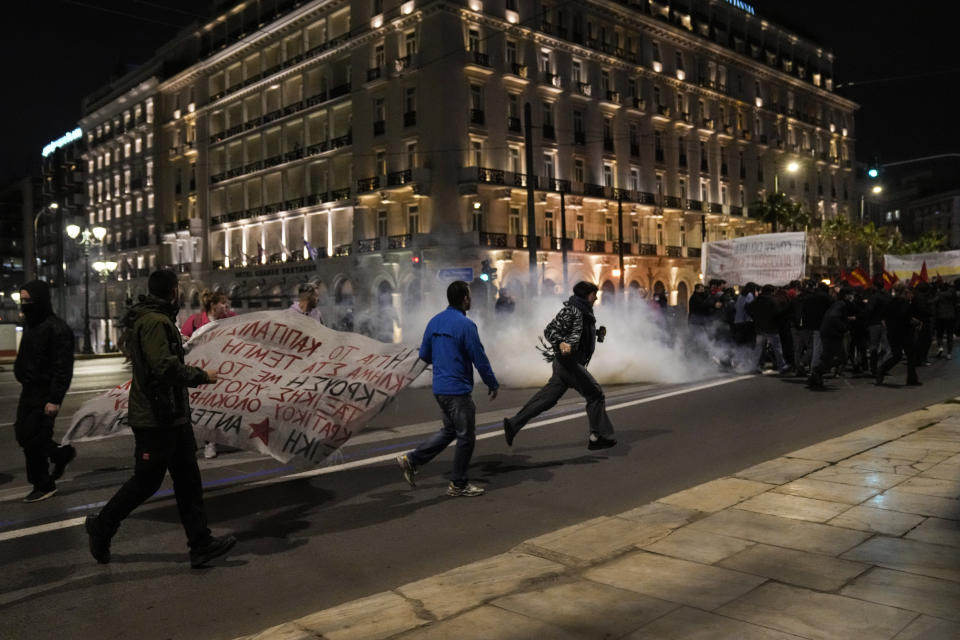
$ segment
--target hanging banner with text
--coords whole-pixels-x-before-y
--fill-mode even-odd
[[[806,236],[804,232],[785,232],[787,233],[764,234],[708,243],[704,246],[701,256],[701,269],[705,282],[711,279],[722,279],[731,285],[740,285],[750,282],[761,284],[784,285],[804,277],[806,257]]]
[[[331,330],[308,316],[280,311],[264,311],[223,319],[200,328],[187,345],[186,364],[218,371],[218,381],[189,390],[193,426],[198,441],[208,441],[267,454],[284,463],[297,457],[311,463],[320,463],[361,430],[397,394],[421,374],[426,367],[415,349],[403,345],[382,343],[358,334]],[[97,439],[131,431],[127,422],[127,406],[130,381],[84,403],[76,412],[63,443]]]
[[[884,270],[894,274],[902,281],[909,281],[914,273],[920,274],[924,263],[926,263],[928,278],[932,279],[939,275],[945,278],[960,275],[960,250],[939,252],[901,255],[884,255]]]

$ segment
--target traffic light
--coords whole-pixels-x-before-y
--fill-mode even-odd
[[[867,172],[867,176],[872,180],[879,178],[880,172],[880,165],[878,159],[875,157],[873,161],[869,166]]]
[[[422,267],[422,255],[420,251],[415,251],[411,257],[411,264],[414,269],[418,269]]]
[[[480,281],[486,282],[494,280],[497,276],[498,269],[496,267],[492,267],[490,259],[484,259],[481,263]]]

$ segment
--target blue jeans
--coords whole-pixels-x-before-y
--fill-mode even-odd
[[[452,473],[452,483],[461,488],[468,484],[467,472],[475,445],[475,405],[470,394],[464,395],[434,395],[442,411],[443,423],[442,429],[424,441],[406,457],[414,467],[419,467],[427,463],[446,448],[453,440],[457,440]]]

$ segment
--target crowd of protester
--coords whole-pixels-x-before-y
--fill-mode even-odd
[[[735,288],[720,280],[711,280],[707,286],[697,284],[690,298],[688,323],[691,339],[698,345],[715,345],[715,359],[722,368],[762,373],[768,364],[781,375],[806,377],[809,389],[824,389],[824,375],[830,373],[872,376],[879,386],[901,360],[906,360],[906,385],[921,385],[916,368],[929,365],[932,349],[936,347],[934,358],[951,358],[957,325],[960,279],[948,284],[938,278],[934,282],[900,283],[885,287],[880,281],[871,286],[831,286],[828,281],[793,281],[786,286],[760,285],[750,282]]]

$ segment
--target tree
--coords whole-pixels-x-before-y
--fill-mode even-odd
[[[903,243],[899,250],[894,253],[904,254],[923,253],[929,253],[941,251],[947,247],[947,238],[945,234],[935,231],[931,231],[925,233],[915,240],[911,242]]]
[[[792,200],[783,192],[769,194],[763,199],[751,205],[750,212],[755,214],[762,221],[771,224],[772,232],[776,233],[780,227],[792,230],[802,230],[810,224],[810,216],[803,209],[801,204]]]

